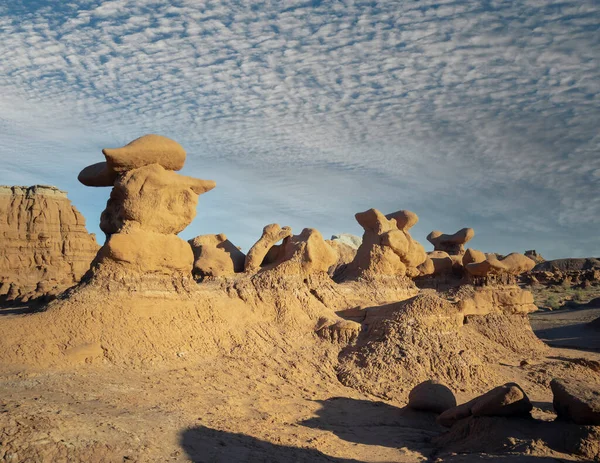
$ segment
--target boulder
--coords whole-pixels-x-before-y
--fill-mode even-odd
[[[107,148],[102,150],[107,162],[109,169],[118,173],[125,172],[152,164],[158,164],[167,170],[176,171],[183,169],[186,158],[186,153],[182,146],[173,140],[163,136],[153,134],[149,134],[134,140],[125,146],[120,148]]]
[[[474,237],[474,230],[471,228],[464,228],[451,235],[442,233],[441,231],[434,230],[427,236],[427,240],[434,245],[434,251],[444,251],[451,255],[462,255],[464,252],[464,244],[469,241]]]
[[[571,379],[553,379],[550,384],[553,394],[553,405],[559,419],[573,422],[580,425],[600,425],[600,392],[597,385],[594,387],[582,381]]]
[[[202,235],[188,241],[192,248],[194,256],[193,274],[200,277],[212,276],[216,277],[230,275],[244,271],[245,254],[238,249],[232,242],[228,240],[225,234],[219,234],[217,235]]]
[[[414,387],[409,394],[408,407],[415,410],[428,411],[440,413],[457,406],[456,399],[453,392],[446,385],[434,380],[427,380]]]
[[[533,407],[528,397],[521,387],[515,383],[508,383],[495,388],[482,395],[475,398],[468,402],[445,411],[437,418],[437,422],[441,425],[447,427],[451,427],[459,420],[472,416],[529,416]]]

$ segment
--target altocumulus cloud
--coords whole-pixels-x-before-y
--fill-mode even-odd
[[[0,3],[1,60],[0,65],[0,183],[18,184],[51,183],[68,190],[93,231],[109,191],[82,188],[74,180],[81,167],[102,159],[100,148],[123,144],[145,133],[162,133],[182,143],[190,155],[184,173],[217,180],[218,188],[200,199],[199,216],[183,237],[222,232],[247,249],[265,224],[276,221],[294,228],[317,227],[324,235],[344,231],[360,233],[352,214],[373,206],[387,212],[405,207],[422,217],[413,234],[420,242],[432,228],[450,232],[467,225],[477,229],[473,245],[487,251],[510,252],[535,247],[548,257],[599,255],[600,193],[600,6],[596,0],[366,1],[175,1],[131,0],[54,2],[49,0],[25,0]]]

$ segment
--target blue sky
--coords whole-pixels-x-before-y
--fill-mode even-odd
[[[129,0],[57,2],[0,0],[0,184],[52,184],[64,189],[86,217],[89,230],[103,238],[97,224],[110,190],[86,188],[77,183],[76,174],[85,166],[103,160],[101,148],[120,146],[146,133],[158,133],[179,141],[189,152],[184,174],[216,180],[218,187],[200,198],[197,218],[181,237],[222,232],[247,251],[268,222],[291,226],[297,234],[305,227],[317,228],[326,236],[342,232],[362,234],[353,213],[374,207],[386,213],[400,209],[412,209],[421,219],[411,234],[430,249],[424,237],[434,228],[450,233],[466,226],[475,228],[474,248],[505,253],[535,248],[548,258],[600,255],[600,4],[597,0],[373,1],[177,1]]]

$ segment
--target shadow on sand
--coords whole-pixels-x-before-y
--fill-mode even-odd
[[[422,451],[424,447],[428,447],[430,439],[445,430],[434,422],[437,415],[430,413],[418,412],[405,408],[399,408],[380,401],[361,400],[343,397],[335,397],[322,401],[318,401],[322,408],[317,411],[317,416],[303,421],[299,424],[310,428],[330,431],[341,439],[358,444],[381,446],[395,448],[405,448]]]
[[[47,303],[47,299],[38,299],[26,303],[20,302],[14,302],[0,301],[0,316],[17,315],[22,315],[35,313],[40,312],[44,310]]]
[[[308,463],[316,462],[351,463],[361,463],[357,460],[337,458],[326,455],[315,449],[300,448],[273,444],[248,435],[217,430],[202,426],[196,426],[182,432],[180,442],[181,446],[190,460],[196,463],[223,463],[244,462],[285,463],[289,462]]]
[[[429,440],[444,430],[435,424],[435,414],[424,413],[396,407],[382,402],[337,397],[317,402],[322,406],[317,412],[317,416],[300,422],[302,426],[331,432],[343,440],[356,444],[394,448],[406,448],[421,452],[430,453],[432,449]],[[336,462],[358,463],[360,460],[340,458],[329,456],[315,449],[291,447],[273,444],[247,435],[217,430],[202,426],[186,429],[181,435],[181,445],[190,459],[195,462]]]
[[[600,351],[600,337],[597,331],[591,329],[587,323],[580,323],[576,324],[534,330],[535,334],[548,345],[553,347],[568,348],[586,351]]]

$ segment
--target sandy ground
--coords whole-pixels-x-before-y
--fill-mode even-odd
[[[497,461],[488,455],[447,455],[438,460],[430,439],[446,430],[435,424],[435,415],[411,411],[402,403],[386,402],[345,387],[325,374],[310,381],[294,376],[294,365],[287,365],[279,374],[273,359],[245,359],[219,357],[192,364],[182,359],[160,369],[144,370],[127,370],[110,365],[81,367],[53,372],[5,373],[0,376],[0,462],[68,462],[72,461],[123,462],[191,461],[196,462],[407,462],[433,461]],[[594,314],[581,312],[574,314],[553,313],[532,315],[532,322],[539,333],[580,325]],[[550,390],[535,389],[530,395],[535,407],[534,417],[545,420],[553,420]],[[600,361],[600,353],[552,348],[545,362],[564,362],[579,356]],[[498,365],[523,385],[531,378],[531,371],[521,365]],[[501,461],[569,461],[569,457],[560,458],[518,455]],[[0,318],[21,316],[22,312],[11,308],[0,312]],[[471,397],[458,396],[459,404]]]

